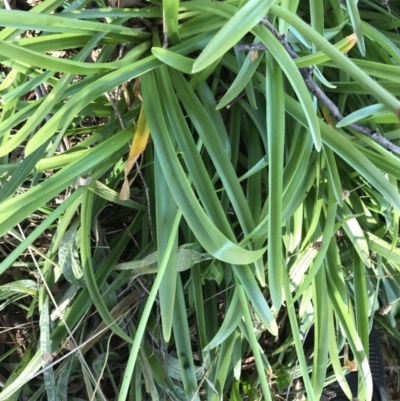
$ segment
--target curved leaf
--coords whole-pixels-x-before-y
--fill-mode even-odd
[[[270,8],[277,0],[266,0],[262,1],[256,0],[249,0],[246,4],[235,13],[214,37],[202,52],[193,65],[193,73],[198,72],[204,69],[221,57],[258,23],[264,18]]]
[[[199,204],[193,192],[175,153],[162,115],[161,108],[158,97],[156,95],[157,89],[153,73],[150,72],[142,76],[142,94],[147,115],[147,119],[158,156],[162,162],[164,168],[163,172],[171,191],[178,206],[182,211],[185,218],[189,225],[192,229],[200,243],[208,252],[216,258],[228,263],[245,264],[255,262],[264,253],[265,249],[261,249],[256,251],[250,251],[243,249],[226,238],[212,223]]]

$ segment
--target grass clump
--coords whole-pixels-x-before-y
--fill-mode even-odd
[[[373,323],[383,333],[387,351],[398,347],[397,302],[400,297],[399,213],[400,127],[398,26],[400,10],[394,3],[375,1],[273,1],[221,2],[172,0],[121,3],[45,0],[22,12],[20,3],[0,9],[0,58],[1,64],[0,167],[1,303],[4,346],[1,369],[4,380],[0,400],[23,398],[31,400],[143,400],[302,399],[318,400],[327,382],[342,379],[351,366],[337,355],[348,342],[361,378],[359,399],[371,399],[372,383],[368,362],[368,333]],[[303,341],[312,326],[315,338],[312,357],[303,349]],[[395,351],[388,360],[397,366]]]

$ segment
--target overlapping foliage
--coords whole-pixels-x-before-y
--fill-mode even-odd
[[[0,400],[16,399],[21,392],[30,399],[172,399],[176,400],[271,399],[278,396],[299,397],[305,392],[309,400],[318,400],[328,380],[342,380],[349,366],[337,355],[347,341],[359,368],[360,398],[371,399],[372,383],[367,361],[369,329],[374,320],[396,339],[396,300],[400,297],[399,196],[400,161],[397,155],[349,125],[362,124],[397,146],[400,138],[399,112],[400,10],[394,3],[364,0],[240,1],[173,0],[140,2],[133,8],[113,8],[103,2],[44,0],[29,11],[0,9],[0,60],[2,64],[0,135],[0,209],[2,309],[17,305],[32,324],[29,339],[2,357],[9,377]],[[312,77],[345,118],[337,124],[326,105],[311,94],[299,68],[312,67]],[[313,354],[303,352],[303,342],[311,326],[315,336]],[[385,304],[389,306],[381,315],[375,313]],[[288,43],[298,59],[283,46]]]

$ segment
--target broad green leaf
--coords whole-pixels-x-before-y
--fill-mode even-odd
[[[201,270],[201,266],[199,265],[191,269],[191,287],[189,290],[193,295],[194,301],[194,305],[196,317],[196,324],[198,332],[199,345],[203,351],[208,342],[207,331],[207,320],[205,310],[204,297],[203,293],[202,276],[204,279],[204,275]],[[206,352],[202,351],[203,358]]]
[[[171,70],[171,76],[173,80],[173,84],[177,92],[178,97],[182,102],[207,150],[223,183],[243,231],[247,234],[254,227],[254,223],[249,206],[245,198],[242,188],[237,180],[237,176],[227,153],[227,146],[224,146],[228,140],[225,129],[217,130],[217,121],[213,121],[213,116],[209,110],[203,106],[204,101],[202,102],[198,99],[194,92],[181,74]],[[209,102],[214,101],[206,84],[204,84],[199,89],[200,96],[204,98],[208,96]]]
[[[2,147],[0,151],[4,151],[4,154],[8,153],[30,135],[30,134],[52,110],[55,104],[61,100],[63,93],[73,76],[69,74],[64,74],[54,86],[51,92],[39,104],[38,108],[32,117],[27,120],[22,128],[7,142],[7,146]],[[53,132],[47,132],[47,135],[43,136],[40,129],[39,131],[28,143],[25,153],[28,154],[45,143],[52,136]],[[83,60],[88,56],[90,52],[104,35],[102,34],[98,34],[91,38],[75,57],[78,61]],[[50,119],[51,122],[54,119]]]
[[[362,229],[357,219],[355,218],[351,218],[352,213],[347,204],[344,204],[343,207],[338,210],[340,216],[343,221],[342,226],[352,243],[352,245],[357,252],[359,257],[363,262],[366,267],[371,267],[371,261],[369,258],[369,249],[368,244]]]
[[[135,18],[133,17],[141,18],[162,18],[162,13],[160,10],[153,7],[144,8],[99,8],[78,10],[64,11],[62,12],[61,16],[65,18],[77,19],[81,19],[85,20],[89,19],[108,18],[117,18],[126,17]]]
[[[398,264],[400,264],[400,251],[397,247],[393,249],[389,243],[370,232],[366,232],[369,242],[369,247],[371,251],[375,252],[383,257],[393,261]]]
[[[73,74],[91,74],[102,73],[125,66],[137,60],[137,53],[136,51],[124,57],[124,59],[110,63],[95,63],[83,62],[66,59],[62,59],[46,55],[5,42],[0,42],[0,60],[5,61],[9,60],[8,54],[13,54],[14,60],[25,64],[44,68],[48,70],[57,71]]]
[[[3,187],[0,193],[0,202],[14,195],[14,193],[24,181],[28,179],[29,176],[32,172],[34,167],[39,160],[43,158],[48,142],[47,142],[30,155],[24,158],[13,173],[13,174],[6,183]]]
[[[291,12],[296,13],[298,7],[299,1],[300,0],[282,0],[281,5],[284,8],[290,11]],[[282,34],[286,34],[289,28],[289,24],[281,18],[279,21],[279,32]]]
[[[143,210],[141,211],[147,210],[146,206],[140,204],[130,199],[124,200],[118,198],[118,193],[107,186],[97,179],[95,182],[91,183],[89,189],[102,198],[108,201],[127,207],[138,210]]]
[[[328,302],[327,309],[327,331],[329,340],[328,345],[329,355],[335,375],[337,381],[348,398],[351,399],[353,396],[350,388],[345,377],[342,366],[342,362],[338,353],[338,347],[334,323],[334,319],[332,311],[332,307]]]
[[[63,4],[63,0],[45,0],[33,8],[29,14],[29,17],[33,18],[42,14],[49,14]],[[0,40],[5,40],[11,37],[14,38],[24,31],[16,29],[10,28],[6,28],[1,31],[0,36]],[[8,14],[12,10],[2,10],[2,17],[7,20]],[[27,15],[26,11],[21,11],[19,15],[22,19],[26,19]],[[20,22],[17,17],[17,22]],[[26,28],[29,29],[29,27]]]
[[[340,176],[335,158],[334,154],[331,149],[324,145],[323,146],[323,151],[325,156],[326,164],[331,184],[335,195],[336,201],[339,206],[342,206],[343,202],[343,194],[342,185],[340,180]]]
[[[178,145],[185,156],[185,164],[203,206],[207,214],[219,230],[232,240],[234,236],[225,212],[216,193],[212,182],[202,159],[195,141],[177,97],[174,92],[170,77],[163,68],[159,70],[163,77],[158,82],[158,88],[161,98],[165,100],[162,104],[166,117],[165,121],[169,132],[173,132]]]

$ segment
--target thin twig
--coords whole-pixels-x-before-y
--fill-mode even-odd
[[[313,69],[309,67],[302,68],[298,68],[308,89],[326,108],[332,117],[337,121],[341,121],[344,117],[340,112],[336,105],[322,90],[317,83],[313,80],[312,75]],[[400,147],[394,144],[382,135],[380,134],[378,130],[374,130],[362,124],[353,123],[346,126],[369,137],[387,150],[400,155]],[[275,37],[285,49],[292,59],[296,59],[300,57],[298,55],[293,49],[287,41],[286,35],[281,35],[268,20],[267,18],[263,18],[261,22]],[[239,46],[239,50],[268,50],[266,46],[262,44],[246,44]]]
[[[118,107],[117,103],[113,99],[111,94],[107,92],[103,93],[111,105],[118,120],[120,124],[122,129],[125,129],[125,125],[119,110]]]

